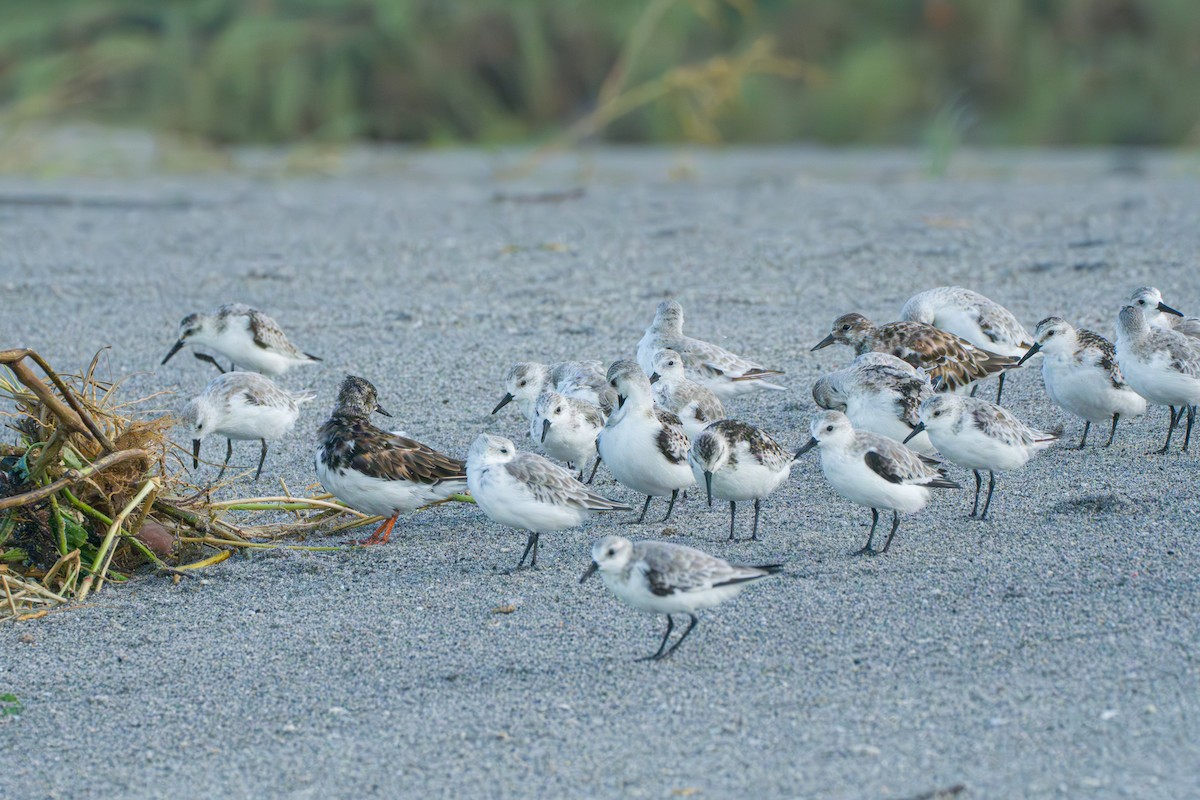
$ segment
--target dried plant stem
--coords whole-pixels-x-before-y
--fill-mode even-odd
[[[106,452],[111,453],[116,449],[106,435],[89,416],[67,385],[42,357],[32,350],[18,349],[0,352],[0,363],[7,365],[16,377],[40,399],[63,424],[79,433],[93,436]],[[35,362],[58,390],[66,402],[65,406],[33,372],[22,362],[27,358]]]
[[[156,480],[151,478],[143,485],[139,491],[117,515],[111,524],[92,564],[91,573],[84,579],[76,598],[81,602],[85,600],[95,579],[96,592],[101,589],[111,560],[113,550],[112,546],[123,522],[158,486]]]
[[[147,458],[151,455],[148,451],[140,449],[132,449],[112,453],[82,468],[69,470],[59,479],[43,487],[21,494],[0,499],[0,510],[22,506],[37,502],[102,470],[121,462],[134,458]]]
[[[282,545],[266,543],[247,542],[243,541],[238,542],[212,537],[180,537],[180,541],[187,543],[196,543],[223,546],[241,547],[248,549],[274,549],[295,550],[313,552],[336,552],[346,550],[347,548],[335,546]]]

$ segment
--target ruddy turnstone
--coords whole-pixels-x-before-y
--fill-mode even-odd
[[[349,375],[342,383],[334,411],[318,432],[319,445],[315,457],[316,473],[323,486],[348,506],[360,512],[386,518],[372,535],[361,543],[367,545],[387,543],[399,515],[466,491],[467,480],[464,462],[445,455],[413,439],[377,428],[369,420],[374,411],[391,417],[379,404],[375,387],[364,378]]]
[[[598,571],[602,581],[616,597],[639,611],[667,616],[668,626],[656,653],[638,660],[660,660],[671,656],[697,625],[696,611],[714,606],[731,599],[749,584],[779,572],[783,565],[738,566],[686,546],[662,542],[645,541],[633,542],[620,536],[606,536],[594,543],[591,551],[592,563],[579,580],[581,584]],[[686,614],[690,619],[689,626],[670,648],[665,647],[674,628],[673,614]]]

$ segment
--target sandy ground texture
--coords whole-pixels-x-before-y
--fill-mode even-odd
[[[766,505],[760,543],[726,543],[727,508],[710,509],[693,493],[668,524],[631,525],[627,513],[544,538],[539,569],[510,575],[525,535],[494,525],[472,506],[445,507],[403,520],[389,545],[329,553],[274,552],[234,558],[178,585],[153,575],[92,597],[86,606],[0,629],[0,691],[17,694],[25,711],[0,721],[4,797],[934,797],[1180,797],[1200,794],[1196,454],[1148,455],[1165,433],[1165,411],[1158,409],[1121,427],[1113,449],[1055,447],[999,482],[990,522],[968,521],[969,491],[939,493],[926,511],[904,522],[890,555],[856,558],[870,515],[832,493],[810,452]],[[371,378],[399,426],[460,457],[480,431],[501,432],[530,447],[515,407],[490,417],[511,361],[629,357],[661,298],[681,300],[689,331],[785,370],[788,389],[729,404],[732,415],[764,426],[789,447],[806,441],[814,378],[850,361],[845,347],[809,352],[838,314],[855,310],[888,322],[913,292],[944,283],[970,286],[1006,304],[1030,327],[1050,313],[1111,334],[1117,307],[1137,285],[1159,285],[1170,305],[1200,314],[1197,161],[1063,153],[963,156],[948,179],[927,178],[916,156],[784,150],[712,153],[606,151],[560,161],[519,182],[494,177],[512,159],[485,153],[394,154],[344,163],[340,175],[0,180],[0,340],[36,348],[63,368],[84,364],[102,344],[111,376],[135,373],[128,391],[175,390],[162,406],[174,411],[212,375],[185,353],[159,368],[183,314],[237,299],[268,310],[321,365],[289,373],[282,383],[318,393],[291,437],[273,448],[260,487],[311,485],[315,433],[347,372]],[[578,585],[592,540],[607,533],[688,543],[739,563],[787,562],[786,573],[709,612],[672,661],[634,663],[655,648],[664,623],[620,605],[598,581]],[[1082,428],[1048,403],[1035,368],[1010,379],[1007,404],[1022,418],[1076,440]],[[605,475],[597,484],[611,496],[639,501]],[[257,448],[239,444],[235,461],[250,469]]]

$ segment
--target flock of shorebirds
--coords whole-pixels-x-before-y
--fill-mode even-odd
[[[497,523],[529,532],[518,568],[536,565],[540,533],[577,527],[598,512],[634,510],[630,505],[601,496],[589,486],[601,464],[624,486],[646,498],[638,522],[644,521],[654,497],[667,498],[666,522],[681,491],[700,485],[707,499],[730,503],[730,540],[735,540],[737,503],[754,501],[750,540],[757,539],[762,500],[786,481],[794,461],[818,447],[824,475],[841,497],[871,510],[872,524],[862,555],[888,552],[903,515],[923,510],[935,489],[961,488],[947,476],[947,463],[971,470],[976,482],[971,518],[987,519],[998,473],[1020,468],[1058,436],[1031,428],[1000,405],[1006,371],[1040,355],[1045,389],[1052,402],[1085,422],[1080,449],[1093,423],[1109,423],[1111,445],[1120,419],[1141,416],[1149,404],[1167,406],[1171,414],[1163,454],[1187,412],[1183,449],[1187,450],[1200,396],[1200,321],[1168,307],[1156,288],[1138,288],[1118,314],[1116,343],[1055,316],[1042,319],[1031,336],[1009,310],[974,291],[944,286],[916,295],[903,306],[900,320],[878,327],[859,314],[842,315],[813,350],[840,343],[857,354],[850,366],[819,378],[811,392],[822,411],[810,420],[810,441],[793,453],[757,426],[727,417],[726,406],[753,392],[783,389],[771,381],[781,374],[718,346],[683,334],[683,310],[675,300],[660,303],[633,360],[543,363],[517,362],[505,376],[505,393],[492,414],[513,402],[528,421],[531,440],[550,458],[519,450],[511,440],[483,432],[472,444],[465,462],[371,423],[373,413],[388,415],[369,380],[351,375],[343,381],[333,413],[320,429],[314,467],[323,486],[350,508],[385,520],[363,544],[387,543],[399,515],[469,490],[480,510]],[[259,478],[270,442],[290,432],[308,395],[284,391],[271,380],[297,365],[321,361],[295,347],[271,317],[246,305],[228,304],[211,313],[186,316],[164,364],[186,345],[212,351],[193,354],[223,371],[187,404],[182,419],[193,435],[194,467],[204,437],[226,438],[225,473],[235,439],[260,441]],[[604,536],[591,547],[592,562],[581,582],[596,572],[617,597],[639,610],[667,615],[668,626],[653,660],[670,656],[696,625],[695,612],[733,597],[746,585],[779,571],[780,565],[740,566],[678,544]],[[881,549],[873,547],[880,511],[892,511],[891,527]],[[975,396],[979,381],[998,375],[996,403]],[[675,613],[689,616],[690,625],[668,649]],[[980,512],[983,472],[988,472],[988,489]],[[217,358],[232,362],[225,372]]]

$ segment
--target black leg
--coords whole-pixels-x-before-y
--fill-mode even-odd
[[[977,470],[973,470],[976,486],[973,508],[969,516],[971,518],[976,518],[977,514],[982,480],[981,473]]]
[[[536,532],[529,532],[527,540],[527,544],[521,558],[513,571],[521,569],[532,550],[533,558],[530,563],[531,568],[536,566],[536,553],[539,534]]]
[[[602,460],[598,452],[594,464],[593,469],[587,481],[589,485],[593,483],[595,477]]]
[[[1106,448],[1112,445],[1119,420],[1119,414],[1114,414],[1112,420],[1112,424],[1109,438],[1105,445]]]
[[[663,653],[670,635],[674,627],[673,617],[669,614],[667,615],[668,623],[666,631],[661,641],[660,646],[656,652],[652,655],[637,659],[639,661],[644,661],[657,660],[663,656]]]
[[[1156,452],[1159,454],[1164,454],[1168,452],[1170,442],[1174,428],[1178,422],[1175,407],[1169,405],[1170,418],[1168,432],[1165,443],[1162,449]],[[1180,410],[1180,416],[1182,413],[1182,406]]]
[[[730,528],[728,541],[736,541],[734,534],[734,524],[736,509],[735,501],[730,501]]]
[[[640,516],[637,521],[638,524],[644,522],[652,497],[651,495],[647,495],[646,501],[644,505],[643,510]]]
[[[672,491],[667,512],[660,522],[665,522],[669,520],[673,511],[673,507],[679,494],[679,490],[677,489]]]
[[[689,613],[691,623],[674,645],[659,657],[659,659],[664,659],[672,655],[678,649],[680,645],[689,635],[698,623],[698,618],[693,614]]]
[[[759,523],[760,514],[761,498],[756,498],[754,504],[754,521],[751,539],[751,541],[757,541],[757,534]]]
[[[224,462],[219,472],[214,481],[214,483],[219,482],[229,464],[232,454],[232,440],[227,438],[227,448]]]
[[[1182,452],[1187,452],[1190,444],[1190,437],[1195,419],[1197,408],[1195,405],[1187,406],[1187,423],[1185,437],[1185,442],[1181,451]],[[1179,415],[1182,416],[1182,408]]]
[[[1090,429],[1090,421],[1085,421],[1085,428],[1083,434],[1083,436],[1077,449],[1082,450],[1085,448],[1088,433]]]
[[[871,508],[872,518],[872,523],[869,534],[868,540],[864,547],[854,553],[856,555],[873,554],[874,552],[871,546],[879,517],[879,511],[875,508]]]
[[[261,472],[267,454],[268,446],[266,439],[261,439],[261,450],[260,459],[254,479],[256,481],[260,478]]]
[[[989,470],[989,479],[988,492],[983,512],[980,517],[980,520],[986,520],[994,489],[995,481],[994,471]]]
[[[1007,372],[1001,372],[998,381],[998,389],[995,402],[998,406],[1001,402],[1001,399]]]
[[[894,510],[893,513],[893,523],[889,534],[881,551],[883,553],[887,552],[898,528],[899,522],[898,512]]]
[[[226,372],[216,360],[213,356],[204,353],[194,352],[193,354],[196,359],[205,362],[210,363],[217,368],[219,372],[223,374]]]

